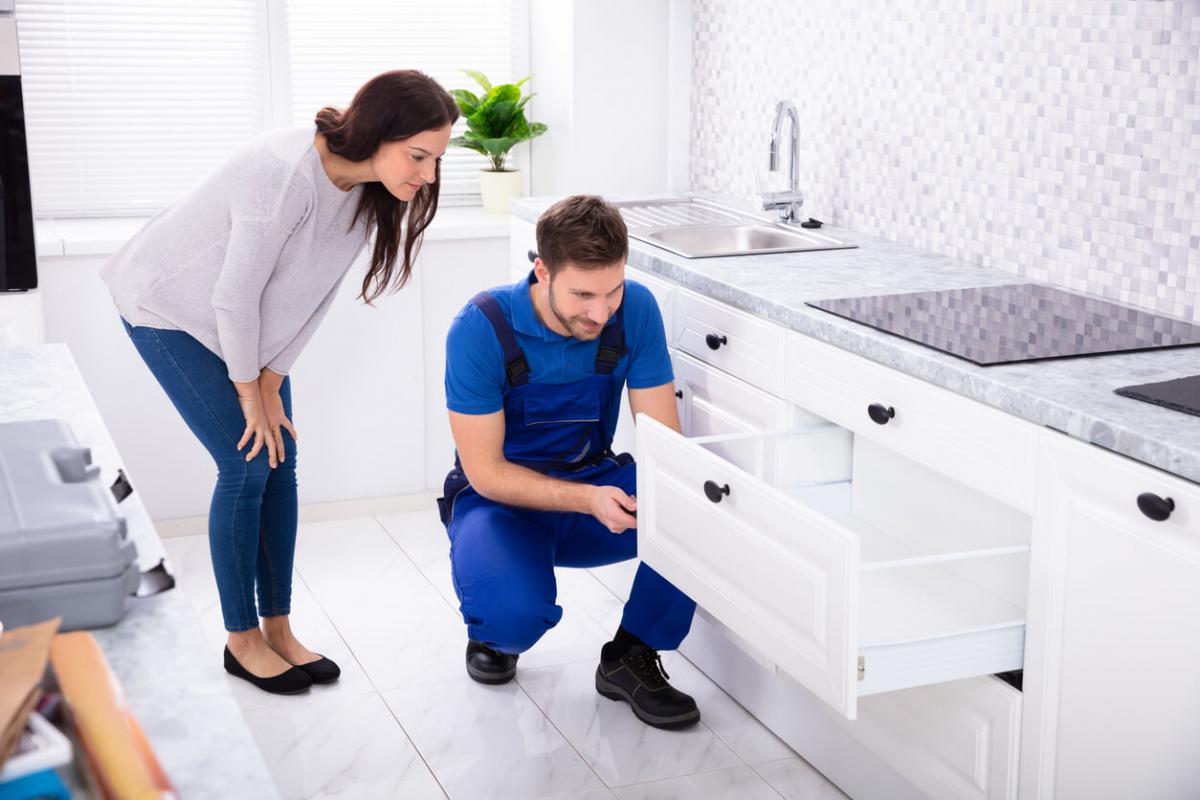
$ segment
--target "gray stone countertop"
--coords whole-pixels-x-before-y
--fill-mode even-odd
[[[628,263],[717,300],[1040,425],[1044,425],[1195,482],[1200,482],[1200,418],[1115,394],[1118,387],[1200,374],[1200,348],[1195,347],[1039,361],[983,367],[805,305],[812,300],[1030,282],[1010,273],[977,267],[943,256],[919,252],[893,242],[826,225],[821,232],[859,246],[855,249],[737,257],[688,259],[631,239]],[[532,222],[557,198],[535,197],[515,200],[511,209],[518,218]],[[646,199],[616,196],[614,201]]]
[[[278,797],[277,787],[221,671],[212,668],[219,656],[206,644],[198,619],[178,587],[150,597],[128,599],[126,616],[113,627],[92,630],[133,712],[179,797],[187,798]],[[122,461],[66,344],[51,344],[0,349],[0,422],[40,419],[62,419],[68,423],[80,445],[91,449],[105,486],[111,484]],[[137,475],[128,476],[136,491],[119,504],[139,551],[139,566],[144,570],[156,565],[163,554],[163,547],[137,492]]]

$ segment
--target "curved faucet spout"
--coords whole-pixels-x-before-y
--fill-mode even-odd
[[[799,190],[799,126],[798,113],[793,103],[782,99],[776,105],[773,120],[769,154],[769,171],[776,172],[779,168],[780,139],[785,115],[790,124],[789,183],[789,190],[764,197],[764,209],[778,209],[783,221],[794,221],[798,219],[798,211],[803,202],[802,195]]]

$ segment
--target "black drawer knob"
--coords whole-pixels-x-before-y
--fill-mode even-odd
[[[708,499],[714,503],[720,503],[723,497],[730,495],[730,488],[728,484],[721,486],[710,480],[704,483],[704,492]]]
[[[681,399],[683,398],[683,391],[681,390],[676,390],[675,393],[676,398]]]
[[[719,349],[723,345],[728,345],[727,337],[723,335],[718,335],[714,333],[710,333],[706,335],[705,340],[708,347],[714,351]]]
[[[880,425],[886,424],[895,417],[895,408],[877,403],[869,404],[868,410],[868,414],[872,421]]]
[[[1169,497],[1163,498],[1153,493],[1148,492],[1137,495],[1137,506],[1145,516],[1154,521],[1164,521],[1169,518],[1175,507],[1173,499]]]
[[[527,253],[528,260],[532,263],[538,258],[537,252],[533,250],[529,250]]]

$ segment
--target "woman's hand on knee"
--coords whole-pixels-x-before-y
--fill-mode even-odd
[[[280,396],[278,391],[264,386],[261,390],[262,404],[270,437],[269,441],[274,444],[277,461],[273,466],[284,461],[286,457],[282,433],[285,429],[291,436],[294,442],[297,438],[296,431],[291,421],[287,416]]]
[[[271,433],[257,381],[244,383],[235,383],[237,390],[239,404],[245,417],[246,426],[242,436],[236,446],[239,453],[247,444],[252,442],[251,448],[245,457],[247,462],[253,461],[265,444],[267,451],[270,468],[275,468],[278,463],[275,440]],[[279,453],[283,452],[280,446]]]

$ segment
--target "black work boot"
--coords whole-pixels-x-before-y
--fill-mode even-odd
[[[470,677],[478,682],[491,685],[503,684],[512,679],[515,674],[518,655],[508,654],[494,650],[475,640],[469,640],[466,651],[466,668]]]
[[[629,646],[623,655],[609,659],[603,650],[595,678],[596,690],[604,697],[628,702],[637,717],[651,726],[664,729],[678,729],[690,726],[699,721],[700,713],[692,697],[673,688],[668,682],[657,651],[639,642]]]

